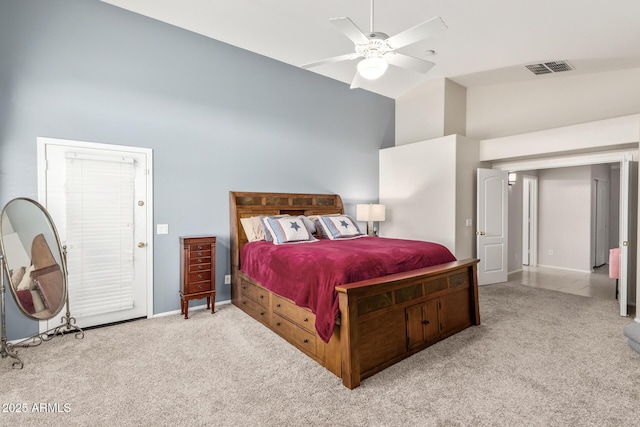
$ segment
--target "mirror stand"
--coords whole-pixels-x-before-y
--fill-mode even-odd
[[[24,365],[23,361],[18,357],[16,352],[13,349],[13,345],[7,342],[6,327],[5,302],[5,290],[6,292],[4,281],[4,257],[2,253],[0,253],[0,299],[1,321],[0,355],[4,358],[9,357],[16,359],[12,364],[13,369],[14,368],[22,369]]]
[[[1,323],[2,332],[0,348],[0,354],[2,358],[11,357],[17,360],[12,365],[13,368],[22,369],[24,365],[23,361],[17,356],[17,352],[13,349],[16,347],[21,347],[25,348],[38,346],[43,342],[51,340],[55,335],[63,335],[67,333],[75,332],[75,339],[84,339],[84,332],[80,327],[76,325],[76,320],[70,313],[68,292],[65,297],[66,309],[66,314],[61,319],[61,324],[46,331],[25,339],[17,343],[11,343],[7,342],[6,330],[5,309],[4,261],[4,258],[0,252],[0,269],[2,269],[0,276],[0,291],[1,295],[0,308],[2,312],[1,317]],[[63,246],[63,256],[66,260],[66,246]]]

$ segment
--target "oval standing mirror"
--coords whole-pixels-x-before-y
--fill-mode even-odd
[[[49,319],[58,314],[65,304],[67,288],[66,266],[57,231],[51,218],[45,208],[33,200],[25,198],[17,198],[10,201],[4,208],[0,217],[0,242],[10,289],[19,308],[28,317],[39,320]]]

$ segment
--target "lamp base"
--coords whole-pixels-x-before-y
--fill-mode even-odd
[[[375,231],[373,223],[373,221],[368,221],[367,224],[367,235],[372,236],[376,236]]]

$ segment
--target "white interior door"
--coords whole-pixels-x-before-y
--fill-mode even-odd
[[[150,150],[126,147],[39,138],[39,157],[42,157],[41,202],[47,209],[56,223],[61,240],[67,249],[68,283],[70,311],[81,328],[136,318],[152,316],[152,249],[151,192],[149,167],[151,163]],[[41,324],[41,329],[53,326]]]
[[[508,173],[502,170],[486,169],[478,168],[477,173],[477,220],[478,228],[476,232],[477,255],[480,260],[478,267],[478,284],[482,285],[505,282],[508,280],[507,226],[508,202]]]
[[[630,240],[635,237],[637,232],[637,223],[636,212],[637,200],[634,195],[634,189],[637,193],[637,187],[634,183],[634,176],[637,181],[637,163],[632,162],[632,156],[628,155],[621,161],[620,178],[620,217],[619,230],[620,260],[619,299],[620,316],[628,316],[627,305],[630,297],[629,292],[630,287],[635,287],[635,273],[636,265],[635,261],[636,253],[636,244]]]

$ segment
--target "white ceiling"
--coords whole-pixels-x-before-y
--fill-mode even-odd
[[[640,67],[640,0],[376,0],[374,12],[374,30],[393,35],[436,16],[441,16],[449,29],[426,40],[404,48],[399,52],[436,62],[435,66],[425,75],[393,67],[379,80],[363,83],[362,88],[394,99],[431,79],[448,78],[467,87],[507,82],[561,77],[571,75]],[[102,0],[109,3],[295,66],[351,52],[354,44],[329,22],[329,18],[347,16],[365,32],[369,32],[370,14],[370,0]],[[348,83],[354,78],[357,60],[319,66],[311,71]],[[563,73],[535,76],[523,65],[566,59],[576,70]],[[437,51],[435,56],[425,56],[428,49]]]

